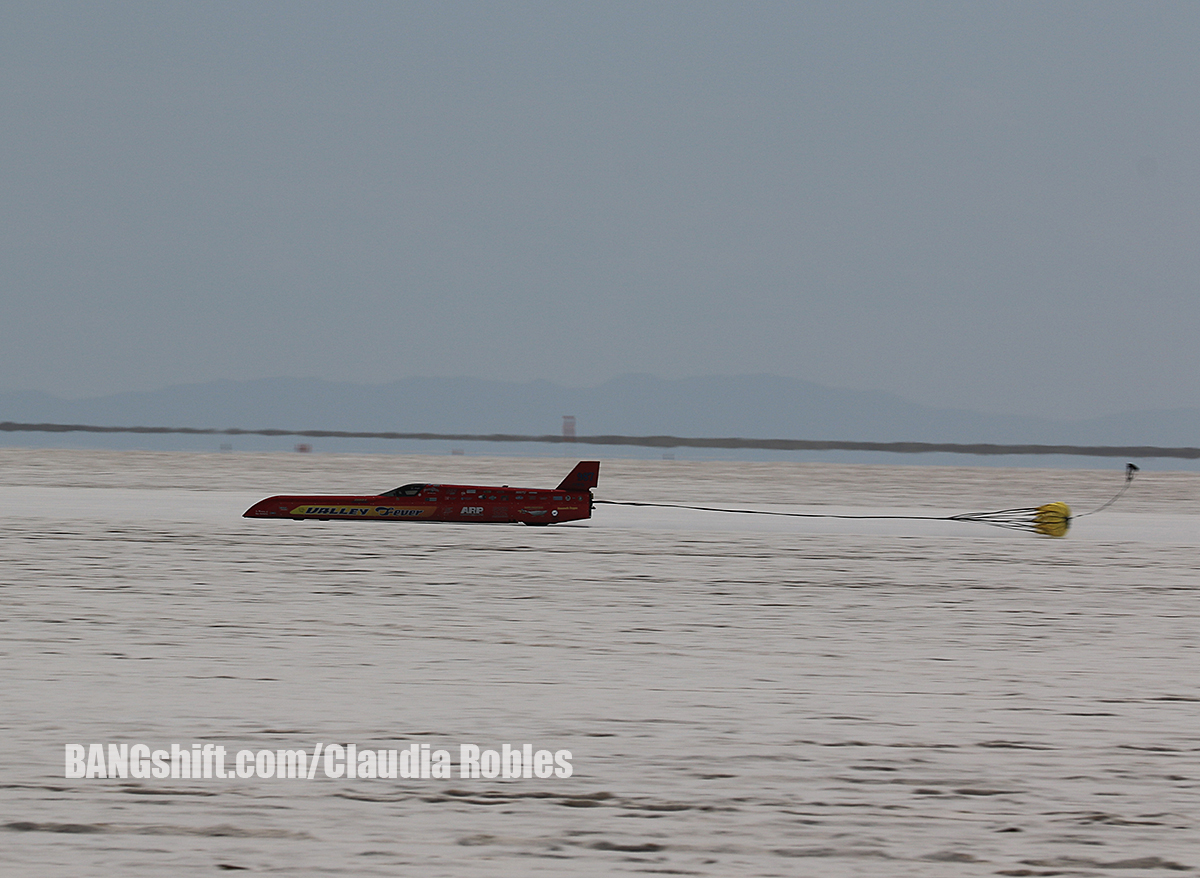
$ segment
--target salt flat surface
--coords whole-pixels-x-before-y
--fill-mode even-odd
[[[239,516],[255,500],[280,492],[376,492],[415,480],[553,487],[574,460],[0,450],[0,619],[1,871],[15,875],[205,875],[233,869],[293,875],[812,875],[816,876],[1157,875],[1200,873],[1200,686],[1197,550],[1200,539],[1200,474],[1143,472],[1113,509],[1080,518],[1062,541],[959,522],[777,517],[601,505],[590,522],[547,528],[442,524],[248,521]],[[597,498],[812,513],[944,515],[1065,501],[1082,513],[1102,505],[1122,484],[1120,471],[604,461]],[[318,740],[381,747],[524,744],[573,751],[574,776],[564,779],[75,780],[63,778],[63,744],[114,741],[311,749]]]

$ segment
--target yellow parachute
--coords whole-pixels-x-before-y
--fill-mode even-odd
[[[1057,501],[1033,508],[1010,509],[993,512],[973,513],[951,516],[949,520],[972,521],[1002,527],[1027,531],[1053,537],[1064,537],[1068,531],[1072,515],[1070,507],[1065,502]]]
[[[1035,513],[1033,530],[1038,533],[1053,537],[1064,537],[1069,529],[1071,518],[1071,508],[1065,503],[1060,501],[1046,504],[1037,508]]]

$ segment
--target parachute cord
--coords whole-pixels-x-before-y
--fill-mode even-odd
[[[1027,531],[1050,536],[1064,536],[1071,520],[1069,507],[1060,503],[1049,504],[1041,507],[1003,510],[996,512],[970,513],[947,516],[815,513],[806,513],[710,507],[676,504],[631,501],[593,500],[593,506],[597,504],[680,509],[729,513],[809,518],[853,520],[903,520],[972,522],[1003,528]]]
[[[956,520],[952,517],[895,515],[863,515],[820,513],[805,513],[708,507],[678,504],[609,500],[595,499],[592,504],[619,505],[641,507],[670,508],[728,513],[810,518],[911,520],[928,520],[933,521]]]
[[[1112,506],[1127,490],[1130,486],[1135,474],[1140,468],[1132,463],[1127,463],[1124,483],[1118,492],[1110,499],[1099,507],[1089,512],[1078,514],[1076,518],[1097,513]]]
[[[947,516],[816,513],[808,513],[712,507],[695,505],[595,499],[592,506],[603,504],[639,507],[667,508],[728,513],[808,518],[855,520],[905,520],[973,522],[997,527],[1027,531],[1047,536],[1060,537],[1065,535],[1074,516],[1066,503],[1056,502],[1037,507],[1010,509],[988,512],[965,513]],[[1127,465],[1125,483],[1115,496],[1098,508],[1082,515],[1094,514],[1113,505],[1128,488],[1138,467],[1131,463]]]

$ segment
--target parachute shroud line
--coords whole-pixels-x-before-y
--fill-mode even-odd
[[[949,517],[945,520],[976,522],[1001,527],[1026,531],[1052,537],[1064,537],[1069,529],[1072,516],[1070,507],[1065,502],[1057,501],[1033,508],[1013,509],[979,513],[969,513]]]
[[[967,513],[949,516],[885,515],[867,515],[824,513],[806,513],[708,507],[691,505],[632,501],[594,500],[594,504],[683,509],[717,512],[811,518],[866,520],[909,520],[973,522],[1028,532],[1059,539],[1067,534],[1073,518],[1097,513],[1113,505],[1126,491],[1139,468],[1130,462],[1126,467],[1125,482],[1116,495],[1095,510],[1075,516],[1067,502],[1056,501],[1036,507],[1009,509],[989,512]]]

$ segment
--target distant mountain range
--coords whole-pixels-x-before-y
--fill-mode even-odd
[[[0,392],[0,421],[121,426],[468,433],[558,434],[565,414],[575,416],[578,435],[617,434],[897,442],[1200,446],[1200,408],[1137,412],[1076,421],[988,414],[923,406],[887,393],[831,388],[799,380],[763,375],[668,380],[631,374],[588,388],[567,388],[545,381],[522,383],[466,378],[411,378],[381,385],[363,385],[310,378],[282,378],[185,385],[69,401],[39,392]]]

